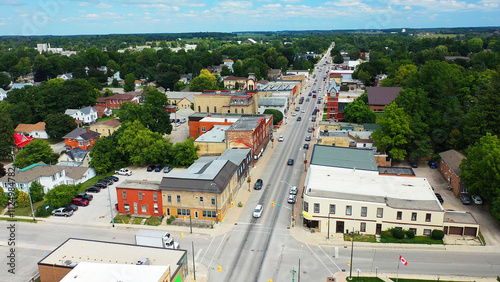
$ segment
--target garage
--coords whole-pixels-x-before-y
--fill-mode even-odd
[[[458,227],[450,226],[448,229],[448,234],[451,235],[462,235],[462,231],[463,229],[462,227]]]
[[[473,237],[477,236],[477,228],[473,227],[465,227],[464,235],[467,236],[475,236]]]

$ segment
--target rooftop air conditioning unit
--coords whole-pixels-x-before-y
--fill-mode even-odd
[[[142,257],[144,258],[140,258],[136,263],[136,265],[150,265],[150,261],[149,258],[148,258]]]

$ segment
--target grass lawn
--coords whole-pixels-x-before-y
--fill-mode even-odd
[[[21,222],[26,222],[37,223],[36,219],[34,222],[32,219],[16,218],[4,217],[0,217],[0,220],[9,220],[9,221],[13,220]]]
[[[113,116],[109,116],[105,118],[100,118],[96,121],[99,122],[100,122],[113,119],[117,118]]]
[[[85,189],[90,187],[96,183],[98,182],[98,180],[106,177],[114,175],[114,171],[103,174],[99,175],[98,175],[94,177],[83,183],[78,191],[78,193],[86,192],[85,191]],[[101,192],[105,190],[104,188]]]
[[[161,219],[160,221],[159,217],[154,216],[150,217],[150,218],[146,220],[145,225],[148,225],[157,226],[161,224]]]
[[[17,207],[14,212],[14,215],[21,216],[31,216],[31,207],[29,204],[27,207],[21,208]],[[35,212],[37,208],[42,205],[44,201],[38,201],[40,202],[33,203],[33,209]]]
[[[368,242],[375,243],[376,241],[376,239],[374,235],[364,234],[355,234],[354,239],[354,241],[359,242]],[[349,234],[344,233],[344,241],[350,241],[351,237]]]
[[[130,216],[126,214],[120,214],[116,216],[115,215],[114,222],[117,223],[123,224],[128,224],[130,220]]]
[[[377,277],[358,277],[353,275],[351,280],[346,279],[346,281],[351,281],[368,282],[381,282],[385,281]],[[401,280],[400,278],[399,280]]]
[[[385,238],[381,238],[381,243],[395,243],[416,244],[443,244],[443,240],[437,240],[433,239],[429,236],[415,236],[415,238],[411,239],[407,238],[403,239],[396,239],[392,237]]]
[[[134,224],[141,224],[141,223],[143,219],[144,218],[134,218],[133,223]]]
[[[436,276],[436,280],[430,280],[412,279],[407,279],[397,278],[399,279],[393,278],[389,278],[393,281],[399,280],[397,281],[400,282],[433,282],[437,281],[442,282],[453,282],[455,281],[439,280]]]

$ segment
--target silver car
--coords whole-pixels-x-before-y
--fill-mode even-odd
[[[52,211],[52,215],[55,216],[62,216],[66,217],[74,215],[73,214],[73,210],[70,210],[63,207],[64,208],[59,208]]]

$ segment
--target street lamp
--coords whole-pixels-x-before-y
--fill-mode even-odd
[[[110,190],[111,188],[106,189],[108,190],[108,196],[110,209],[110,213],[112,222],[112,227],[115,227],[114,222],[114,218],[112,204],[110,194]]]

